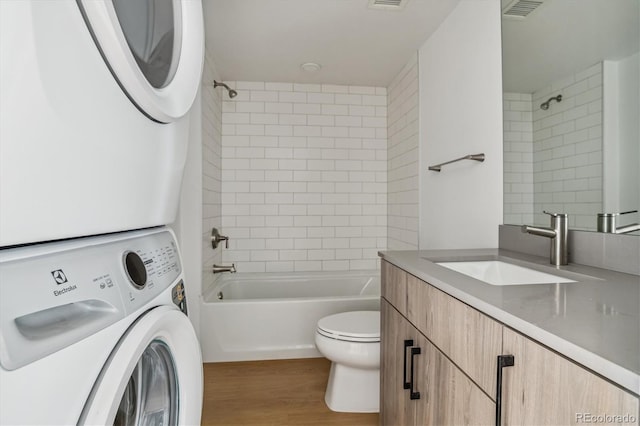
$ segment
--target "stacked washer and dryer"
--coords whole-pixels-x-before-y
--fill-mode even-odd
[[[0,424],[199,424],[203,386],[200,347],[188,317],[183,270],[175,235],[166,225],[175,221],[188,141],[190,111],[198,91],[203,65],[204,33],[200,0],[70,0],[48,1],[2,0],[0,4]]]

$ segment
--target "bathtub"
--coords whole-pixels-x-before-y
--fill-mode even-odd
[[[357,310],[380,310],[380,283],[378,271],[350,271],[346,272],[281,273],[247,273],[225,274],[212,286],[205,289],[201,309],[201,340],[204,362],[213,362],[303,358],[323,356],[316,349],[314,341],[317,321],[322,317],[336,313]]]

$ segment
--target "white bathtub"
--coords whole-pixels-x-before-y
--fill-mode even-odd
[[[357,310],[379,310],[380,300],[379,271],[351,271],[347,272],[290,273],[250,273],[226,274],[218,280],[215,286],[205,289],[201,311],[201,340],[204,362],[211,362],[301,358],[322,356],[317,350],[314,343],[316,324],[321,317],[336,313]]]

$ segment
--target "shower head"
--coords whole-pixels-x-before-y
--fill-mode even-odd
[[[216,88],[220,86],[226,88],[228,92],[229,97],[232,98],[236,97],[238,93],[227,85],[223,83],[220,83],[214,80],[214,88]]]
[[[550,105],[550,103],[553,99],[554,100],[557,102],[561,102],[562,100],[562,95],[560,94],[558,95],[550,98],[545,102],[543,102],[540,106],[541,109],[544,110],[548,110]]]

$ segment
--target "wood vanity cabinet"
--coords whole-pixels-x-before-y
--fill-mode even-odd
[[[495,404],[479,387],[419,330],[406,317],[408,312],[401,306],[408,306],[407,292],[401,290],[411,288],[414,277],[383,261],[383,284],[381,308],[381,409],[380,422],[384,425],[445,425],[492,424],[494,420]],[[442,333],[436,335],[450,343],[450,339],[442,338]],[[395,300],[397,304],[392,304],[387,298]]]
[[[594,423],[601,424],[639,424],[639,399],[633,395],[571,361],[511,329],[504,327],[503,340],[503,349],[505,353],[513,354],[515,361],[514,366],[503,370],[503,391],[502,410],[503,424],[512,425],[570,425]],[[609,417],[609,421],[603,421],[597,416]]]
[[[513,356],[514,365],[502,368],[501,423],[505,425],[545,425],[603,423],[593,416],[621,416],[619,424],[639,424],[639,398],[528,338],[516,332],[434,287],[383,260],[382,267],[381,336],[381,400],[380,424],[385,425],[439,425],[496,424],[496,403],[498,392],[498,356]]]

